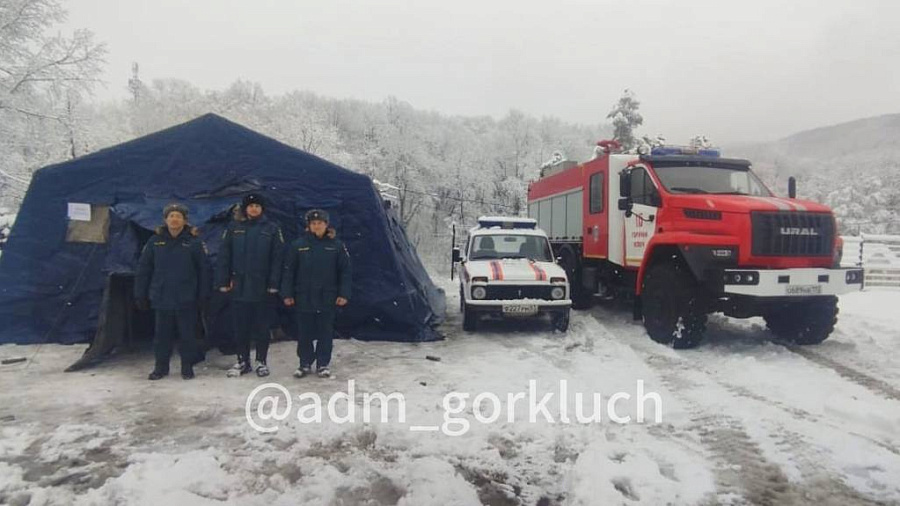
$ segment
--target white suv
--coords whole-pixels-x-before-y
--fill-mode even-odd
[[[490,315],[508,318],[550,315],[554,328],[564,332],[568,327],[571,304],[568,280],[565,271],[556,264],[548,238],[533,219],[501,217],[480,217],[478,226],[470,230],[464,250],[453,249],[453,261],[459,263],[461,310],[464,315],[463,328],[467,331],[475,330],[480,315]]]

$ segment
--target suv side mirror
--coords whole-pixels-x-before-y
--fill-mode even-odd
[[[622,170],[619,174],[620,197],[629,197],[631,194],[631,172],[627,170]]]
[[[454,247],[452,250],[452,263],[456,263],[461,261],[461,252],[459,247]]]
[[[792,199],[796,198],[797,189],[796,182],[796,177],[790,176],[788,182],[788,196]]]

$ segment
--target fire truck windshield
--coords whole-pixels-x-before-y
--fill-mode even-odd
[[[470,260],[476,260],[508,258],[512,259],[525,258],[542,262],[553,262],[550,246],[546,237],[537,235],[503,234],[491,234],[475,236],[470,255]]]
[[[663,185],[669,192],[677,194],[719,194],[765,196],[772,196],[771,192],[767,189],[752,171],[745,169],[738,169],[731,167],[690,166],[654,166],[654,171]]]

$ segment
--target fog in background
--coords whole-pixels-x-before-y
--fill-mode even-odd
[[[502,116],[514,108],[536,116],[555,116],[567,122],[600,124],[625,87],[634,90],[646,121],[641,132],[683,142],[701,132],[718,144],[776,139],[801,130],[898,111],[900,82],[900,31],[894,26],[900,17],[900,2],[887,0],[835,1],[806,0],[737,2],[717,0],[677,1],[463,1],[447,2],[400,1],[194,0],[123,1],[69,0],[67,26],[91,29],[109,48],[103,79],[108,83],[96,91],[97,98],[124,98],[132,62],[139,62],[142,79],[181,78],[203,89],[223,89],[238,78],[259,82],[268,94],[305,89],[325,96],[380,101],[392,95],[418,108],[449,114]]]

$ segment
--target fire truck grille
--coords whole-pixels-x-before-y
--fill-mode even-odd
[[[789,212],[752,212],[751,216],[752,230],[752,255],[757,256],[784,256],[788,257],[809,256],[831,256],[835,230],[831,214],[823,213]]]
[[[495,300],[537,299],[546,300],[551,300],[550,292],[553,287],[545,286],[492,286],[488,285],[486,299]]]

